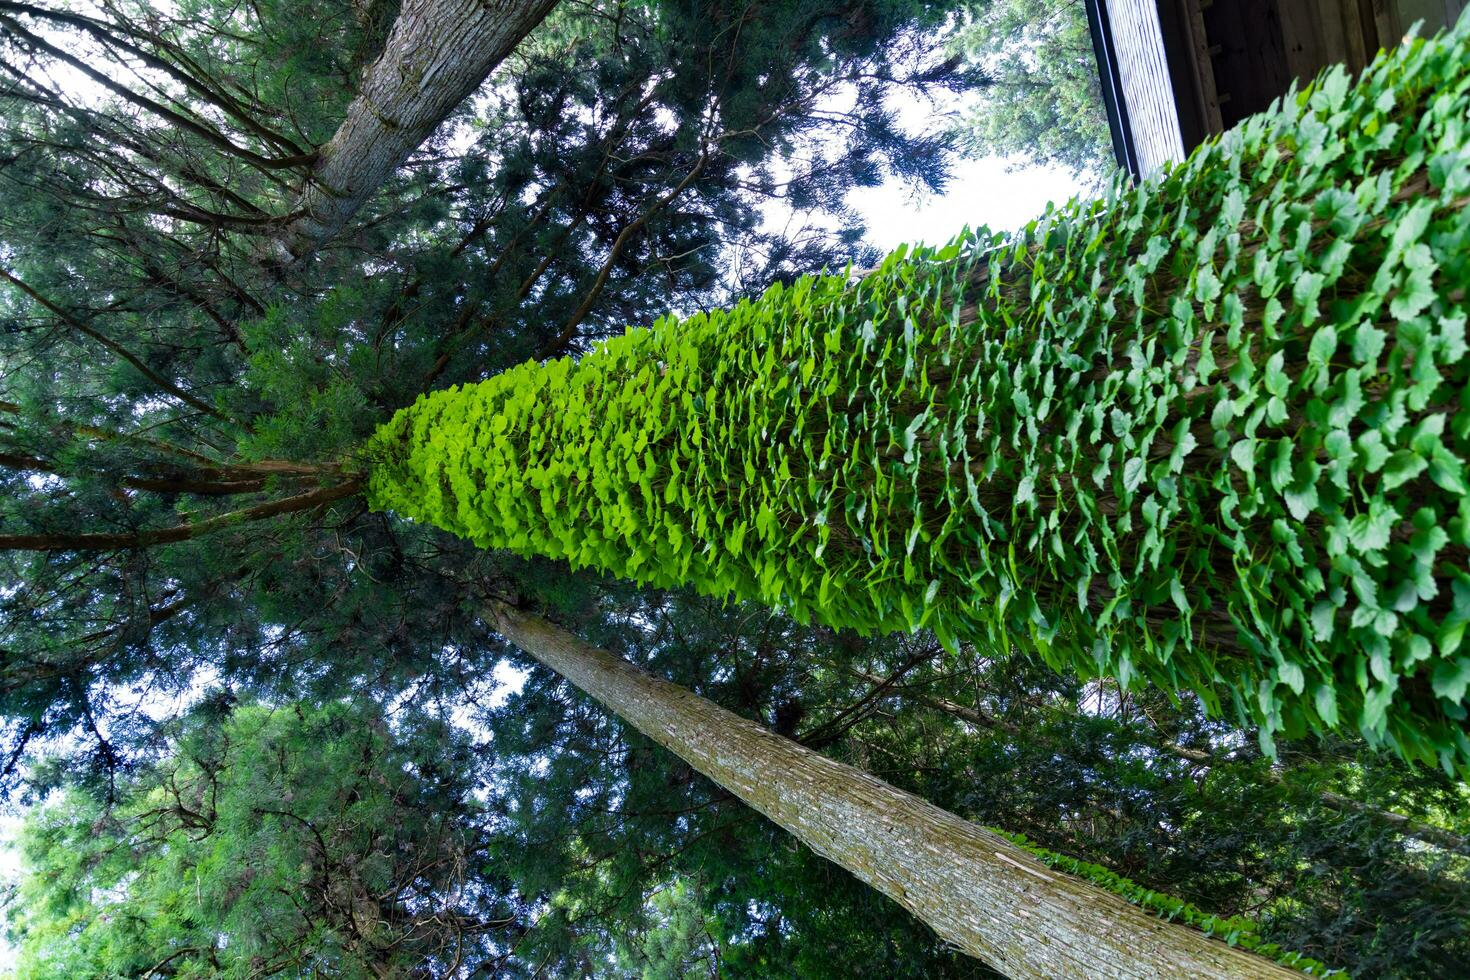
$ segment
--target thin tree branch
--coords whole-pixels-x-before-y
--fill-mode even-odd
[[[651,218],[683,193],[702,171],[709,158],[708,150],[704,150],[695,165],[678,184],[635,220],[624,227],[614,242],[592,285],[585,295],[582,302],[565,323],[555,338],[537,353],[536,358],[540,360],[560,355],[575,334],[576,330],[591,312],[600,296],[614,265],[631,236],[644,227]]]
[[[215,130],[113,81],[109,76],[44,40],[10,17],[0,15],[0,25],[29,44],[82,73],[94,82],[136,106],[154,114],[180,128],[196,134],[212,145],[263,170],[289,169],[309,166],[318,159],[315,153],[299,154],[282,158],[268,158],[236,144]]]
[[[129,363],[158,387],[196,409],[223,422],[230,423],[237,422],[210,405],[174,384],[160,375],[140,359],[121,345],[95,330],[4,268],[0,266],[0,276],[30,297],[73,329],[91,338]]]
[[[361,489],[361,481],[355,478],[340,484],[230,512],[193,524],[124,533],[111,532],[97,533],[14,535],[0,535],[0,550],[53,551],[104,551],[141,548],[193,539],[233,525],[257,521],[289,513],[307,510],[354,495]]]
[[[1368,804],[1329,790],[1318,790],[1317,796],[1324,806],[1337,811],[1361,814],[1377,821],[1403,835],[1443,849],[1470,855],[1470,840],[1451,831],[1430,825],[1405,815]],[[975,708],[907,687],[890,689],[892,694],[920,702],[977,726],[999,730],[1018,737],[1025,737],[1020,727]],[[1222,760],[1208,751],[1190,748],[1171,741],[1158,744],[1161,750],[1178,758],[1208,767],[1218,766]],[[1265,773],[1266,780],[1279,784],[1283,782],[1281,774],[1269,768]],[[858,676],[878,684],[882,679],[862,671],[852,671]]]

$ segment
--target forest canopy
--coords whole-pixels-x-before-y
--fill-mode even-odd
[[[1021,3],[854,2],[329,0],[322,3],[0,3],[0,790],[25,813],[5,907],[16,976],[970,977],[1131,973],[1446,975],[1470,955],[1470,803],[1465,786],[1464,399],[1469,27],[1386,54],[1362,80],[1335,73],[1161,177],[1061,207],[1010,237],[982,229],[941,250],[877,254],[847,193],[893,180],[942,191],[963,138],[901,123],[900,103],[1004,97],[1004,72],[978,48],[1039,20]],[[1087,140],[1059,88],[1045,125]]]

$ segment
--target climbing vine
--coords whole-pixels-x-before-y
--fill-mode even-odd
[[[1470,767],[1467,731],[1470,511],[1464,462],[1470,443],[1466,331],[1470,264],[1470,23],[1383,55],[1355,83],[1339,68],[1200,150],[1163,176],[1050,210],[1016,234],[967,233],[943,249],[901,249],[862,279],[808,276],[732,308],[632,329],[581,358],[523,365],[481,384],[428,395],[381,427],[367,451],[372,505],[435,524],[487,547],[552,556],[642,582],[779,605],[799,617],[870,632],[930,627],[948,647],[960,640],[1035,653],[1056,669],[1195,692],[1212,708],[1257,723],[1268,751],[1274,735],[1350,726],[1408,758]]]

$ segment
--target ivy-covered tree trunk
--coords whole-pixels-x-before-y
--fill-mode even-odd
[[[522,649],[809,846],[908,909],[950,943],[1013,977],[1063,978],[1209,977],[1284,977],[1301,975],[1186,926],[1158,919],[1109,892],[1045,866],[1010,841],[856,769],[819,754],[589,644],[539,618],[496,603],[491,612],[500,632]]]
[[[1454,32],[1384,54],[1356,85],[1337,70],[1275,112],[1254,117],[1162,178],[1053,211],[1013,237],[984,235],[939,250],[895,255],[860,282],[813,276],[736,307],[631,331],[579,360],[524,365],[476,386],[429,394],[381,428],[369,452],[371,501],[491,547],[560,558],[644,583],[770,603],[804,618],[870,633],[930,626],[947,646],[965,638],[998,651],[1023,645],[1060,670],[1197,692],[1210,708],[1258,724],[1262,739],[1349,726],[1407,758],[1470,770],[1470,659],[1461,643],[1470,618],[1470,417],[1466,282],[1470,282],[1470,16]]]
[[[551,10],[557,0],[406,0],[379,56],[365,72],[358,94],[330,142],[325,145],[292,213],[296,215],[277,239],[292,262],[299,262],[322,243],[333,238],[368,198]]]

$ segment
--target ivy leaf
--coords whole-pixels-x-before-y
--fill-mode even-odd
[[[1284,660],[1278,665],[1278,676],[1281,682],[1286,684],[1295,694],[1301,694],[1305,686],[1305,676],[1301,667],[1292,661]]]
[[[1190,429],[1189,418],[1183,418],[1177,424],[1173,433],[1174,448],[1170,457],[1170,472],[1176,473],[1182,471],[1185,457],[1197,447],[1197,440]]]
[[[1410,550],[1416,560],[1425,565],[1431,564],[1435,556],[1450,540],[1448,533],[1438,525],[1437,516],[1432,508],[1422,508],[1414,514],[1413,522],[1417,532],[1410,539]]]
[[[1284,438],[1276,441],[1276,453],[1269,465],[1268,472],[1271,485],[1277,492],[1284,492],[1291,481],[1292,470],[1291,463],[1291,441]]]
[[[1363,727],[1367,732],[1381,733],[1385,727],[1387,720],[1387,708],[1392,701],[1397,684],[1384,683],[1369,690],[1365,699],[1362,713]]]
[[[1446,655],[1451,654],[1458,650],[1463,640],[1463,636],[1466,629],[1466,622],[1462,620],[1451,620],[1443,626],[1438,635],[1436,641],[1441,653]]]
[[[1336,328],[1330,324],[1320,328],[1314,333],[1308,349],[1308,363],[1320,367],[1326,367],[1329,363],[1336,350],[1338,341]]]
[[[1361,553],[1370,553],[1380,551],[1387,547],[1391,539],[1392,530],[1400,516],[1397,510],[1380,499],[1375,499],[1370,503],[1369,512],[1353,518],[1349,525],[1354,544]]]
[[[1145,471],[1145,460],[1140,457],[1131,457],[1125,461],[1122,475],[1124,488],[1126,492],[1132,493],[1141,485]]]
[[[1170,579],[1170,597],[1181,613],[1187,616],[1191,611],[1192,607],[1180,579],[1177,574]]]
[[[1419,475],[1428,465],[1421,456],[1409,449],[1402,449],[1390,456],[1383,468],[1383,485],[1386,490],[1392,490]]]
[[[1470,491],[1465,482],[1462,461],[1441,444],[1434,447],[1428,466],[1430,478],[1444,490],[1457,494],[1464,494]]]
[[[1014,499],[1017,504],[1035,504],[1036,500],[1035,487],[1035,473],[1027,473],[1020,481],[1015,491]]]
[[[1386,335],[1383,330],[1369,323],[1364,323],[1358,327],[1353,336],[1352,347],[1352,353],[1355,360],[1361,364],[1374,364],[1385,346]]]
[[[1362,434],[1358,440],[1358,448],[1363,460],[1364,468],[1368,473],[1374,473],[1382,469],[1390,455],[1388,449],[1384,445],[1382,433],[1375,429],[1370,429]]]
[[[1317,712],[1327,726],[1336,726],[1338,719],[1336,694],[1332,686],[1328,684],[1317,684],[1314,689],[1314,702]]]
[[[1249,475],[1254,474],[1255,462],[1256,439],[1243,439],[1236,442],[1231,448],[1230,457],[1242,471]]]
[[[1407,320],[1417,316],[1430,306],[1437,297],[1432,282],[1432,273],[1423,269],[1415,269],[1408,273],[1403,284],[1390,303],[1390,314],[1399,320]]]
[[[1351,87],[1351,81],[1346,71],[1340,66],[1334,66],[1320,81],[1312,97],[1312,103],[1314,107],[1325,110],[1336,110],[1343,107]]]
[[[1198,274],[1196,282],[1195,298],[1202,303],[1209,303],[1218,298],[1221,292],[1222,284],[1218,276],[1209,264],[1205,263],[1198,268]]]
[[[1265,332],[1268,336],[1274,336],[1276,327],[1285,314],[1285,308],[1279,298],[1273,296],[1267,302],[1263,315],[1262,325]],[[1314,302],[1313,311],[1315,316],[1316,308]]]
[[[1389,226],[1390,235],[1390,256],[1396,259],[1401,256],[1413,245],[1420,242],[1428,226],[1433,211],[1434,203],[1432,199],[1420,197],[1397,222]]]
[[[1336,607],[1325,599],[1314,604],[1310,617],[1315,637],[1320,642],[1329,642],[1333,634]]]
[[[1290,513],[1297,521],[1306,521],[1308,517],[1316,508],[1319,501],[1318,491],[1314,483],[1305,483],[1288,488],[1285,494],[1285,502]]]
[[[1470,688],[1470,657],[1461,656],[1454,659],[1441,662],[1434,670],[1431,681],[1433,691],[1439,697],[1456,704],[1464,701],[1467,688]]]
[[[1284,353],[1278,349],[1270,358],[1265,366],[1264,385],[1269,393],[1283,399],[1288,393],[1290,385],[1290,379],[1284,371]]]
[[[1293,287],[1293,300],[1302,311],[1303,325],[1310,325],[1320,318],[1319,300],[1326,280],[1322,274],[1314,272],[1306,272],[1299,275]]]

